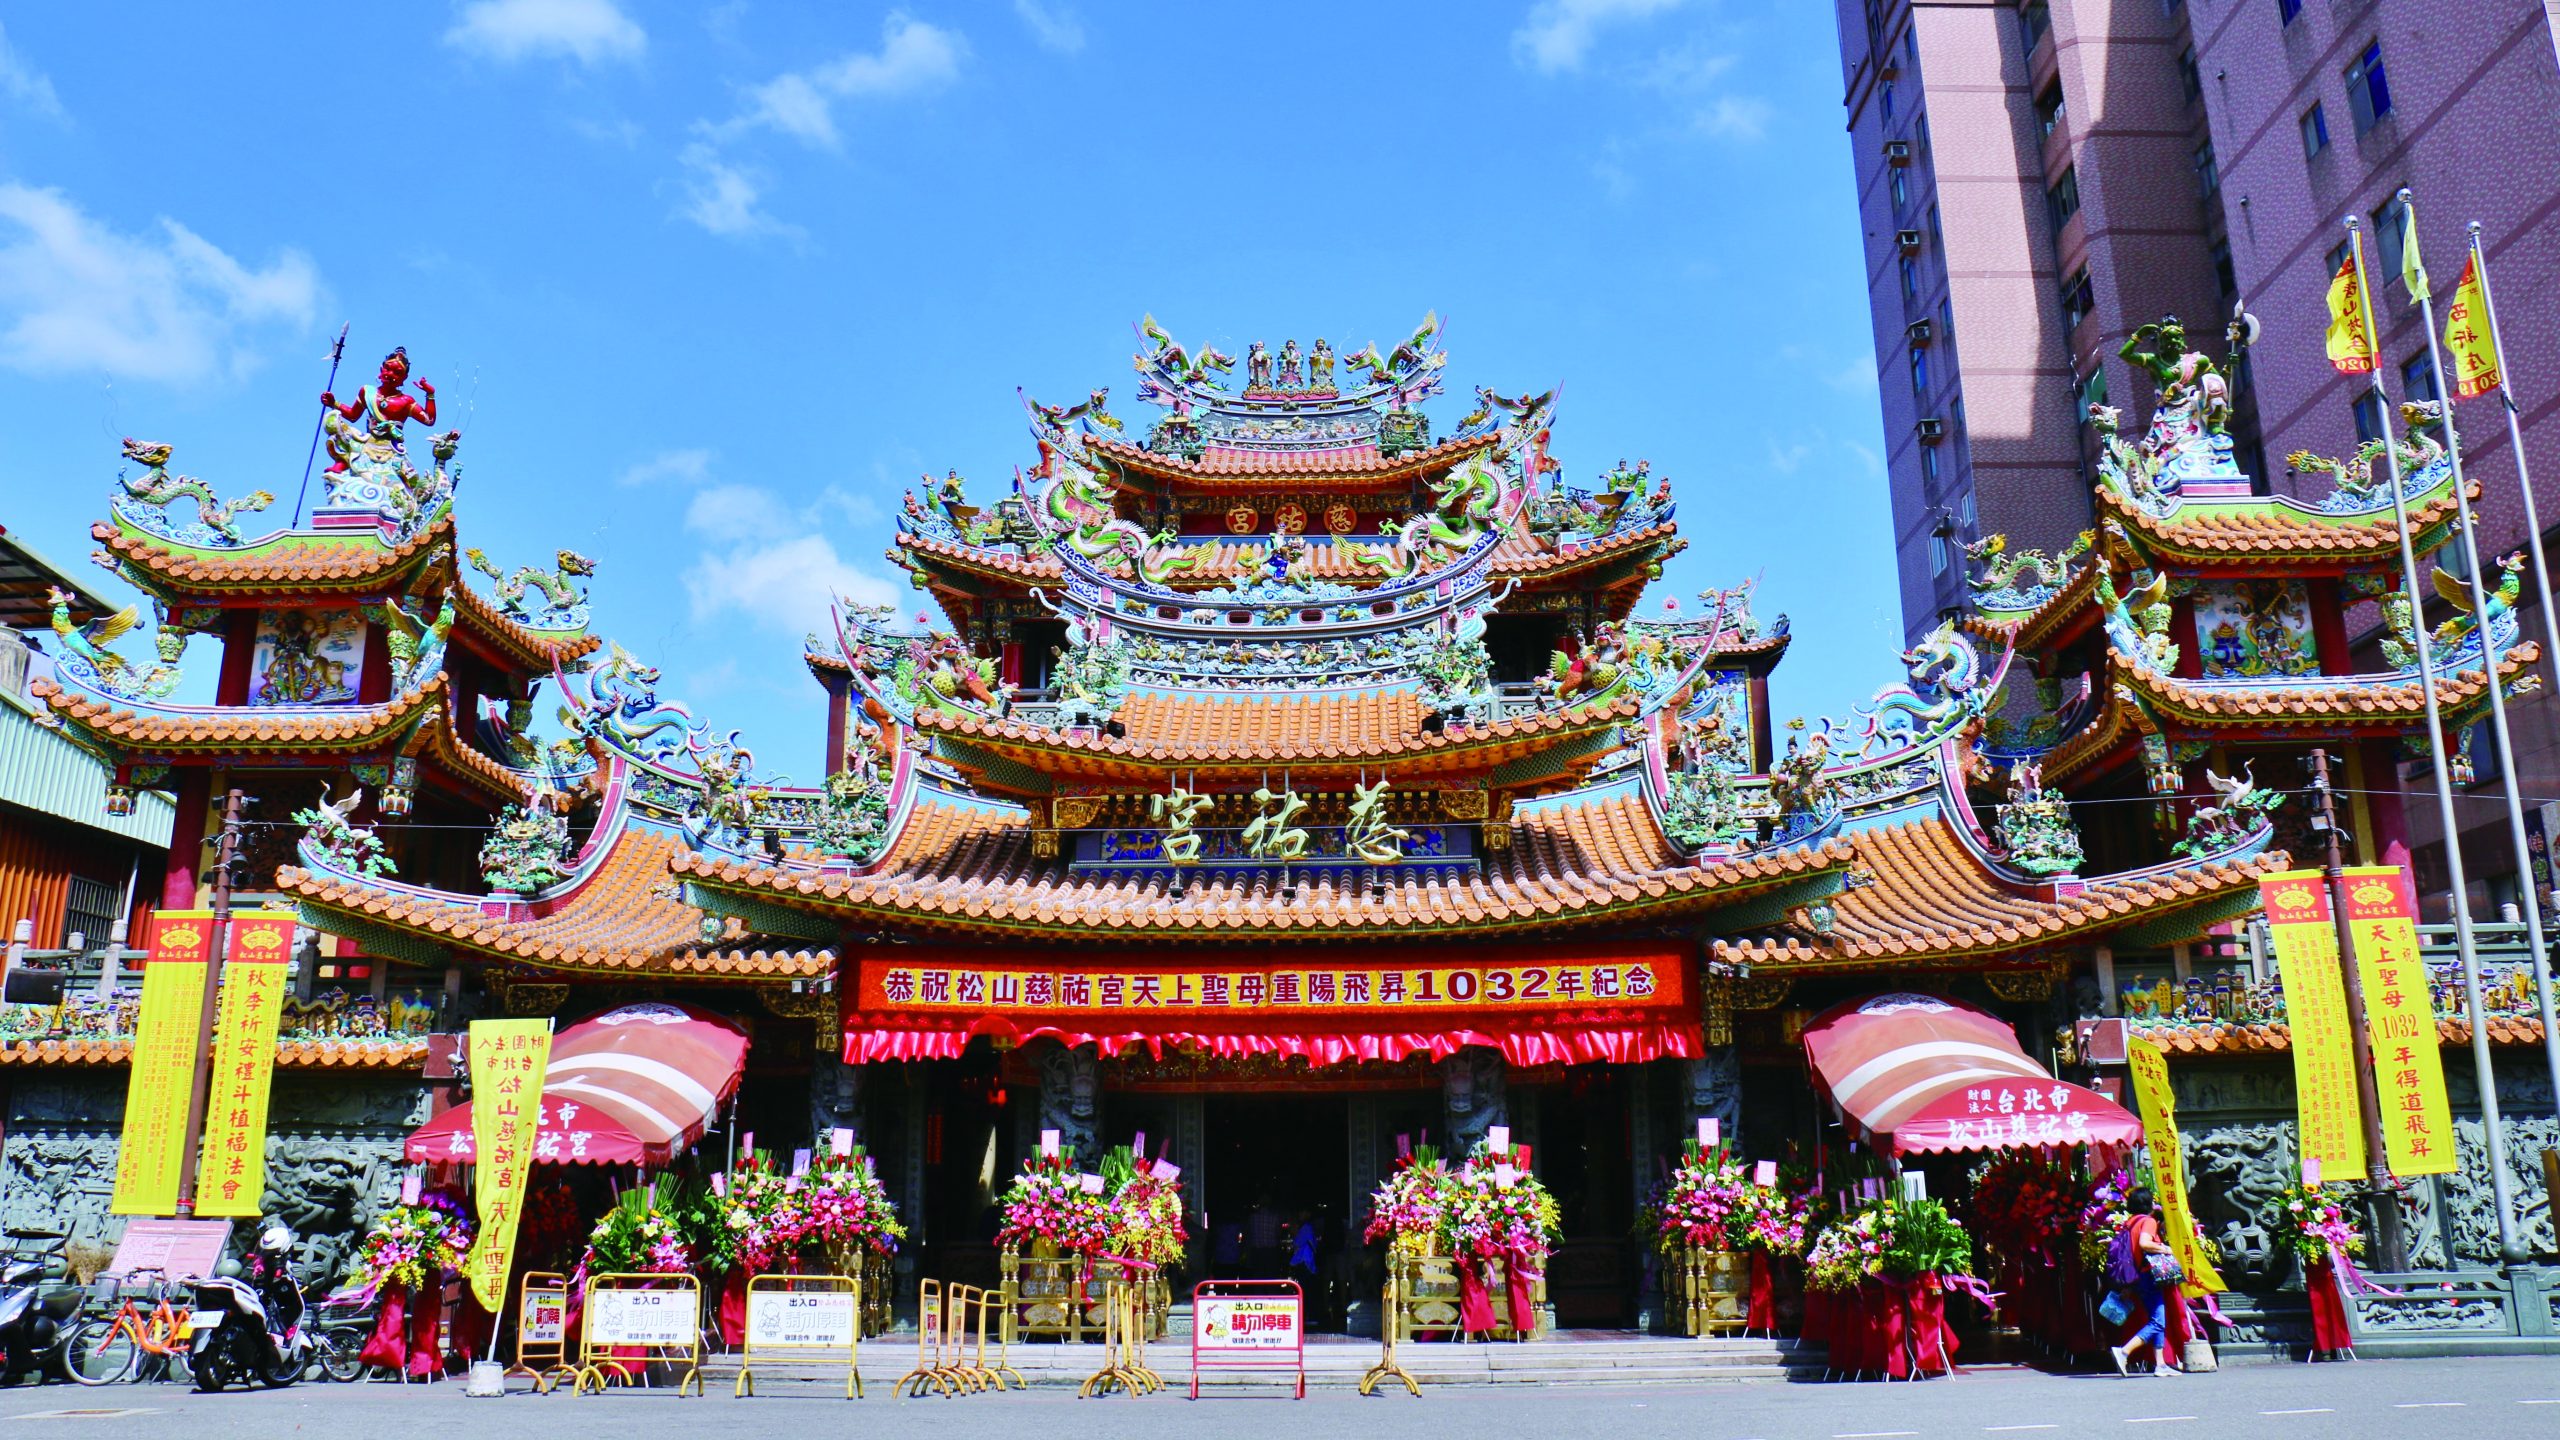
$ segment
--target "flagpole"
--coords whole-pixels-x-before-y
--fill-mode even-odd
[[[2371,389],[2382,416],[2383,442],[2411,619],[2411,629],[2424,705],[2440,825],[2444,837],[2457,951],[2464,982],[2472,1033],[2477,1087],[2481,1097],[2487,1154],[2495,1191],[2502,1258],[2520,1250],[2512,1219],[2504,1136],[2496,1101],[2495,1079],[2488,1047],[2475,936],[2455,809],[2429,630],[2422,599],[2398,449],[2379,360],[2380,350],[2361,244],[2360,218],[2351,215],[2347,220]],[[2468,504],[2458,480],[2454,498],[2458,508]],[[2368,1164],[2387,1164],[2385,1157],[2371,1157]]]
[[[2545,626],[2546,660],[2560,679],[2560,609],[2555,609],[2526,452],[2483,249],[2481,224],[2475,220],[2468,225],[2471,263],[2480,287],[2484,316],[2490,332],[2491,348],[2498,361],[2498,392],[2507,423],[2517,471],[2530,556]],[[2547,1062],[2552,1074],[2555,1096],[2560,1096],[2560,1019],[2547,952],[2537,943],[2532,957]],[[2530,909],[2538,913],[2543,896],[2535,895]],[[2430,345],[2436,342],[2430,319]]]

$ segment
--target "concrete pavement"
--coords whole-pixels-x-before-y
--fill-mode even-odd
[[[1314,1392],[1307,1401],[1235,1396],[1192,1403],[1175,1391],[1144,1399],[1077,1400],[1067,1387],[949,1399],[890,1399],[891,1373],[870,1373],[871,1398],[847,1403],[812,1385],[736,1401],[718,1387],[706,1398],[678,1399],[666,1391],[470,1400],[460,1386],[317,1385],[204,1397],[167,1385],[83,1389],[61,1385],[0,1391],[0,1434],[80,1440],[269,1440],[282,1434],[344,1440],[453,1440],[457,1436],[525,1436],[548,1440],[623,1440],[681,1430],[685,1440],[770,1440],[780,1431],[892,1432],[904,1440],[1035,1434],[1046,1440],[1127,1440],[1134,1434],[1245,1440],[1367,1440],[1371,1437],[1460,1434],[1562,1440],[2058,1440],[2422,1440],[2560,1436],[2560,1363],[2531,1358],[2238,1365],[2213,1375],[2126,1379],[1989,1368],[1919,1384],[1533,1385],[1428,1389],[1423,1397]]]

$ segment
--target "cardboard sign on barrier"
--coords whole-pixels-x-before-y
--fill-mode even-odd
[[[1302,1301],[1298,1296],[1256,1295],[1252,1296],[1205,1296],[1194,1301],[1195,1348],[1201,1352],[1291,1350],[1302,1344]]]
[[[818,1292],[751,1291],[747,1297],[746,1328],[749,1345],[759,1347],[853,1347],[857,1334],[857,1297],[850,1289]]]
[[[563,1346],[567,1339],[566,1319],[568,1294],[566,1288],[538,1288],[529,1284],[522,1293],[519,1321],[523,1343],[536,1346]]]
[[[694,1344],[698,1325],[698,1297],[679,1290],[597,1289],[589,1292],[586,1326],[590,1346],[682,1347]]]

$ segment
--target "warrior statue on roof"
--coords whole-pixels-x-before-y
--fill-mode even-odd
[[[1272,388],[1274,379],[1273,358],[1262,341],[1256,340],[1249,344],[1246,360],[1248,390],[1268,390]]]
[[[2210,357],[2190,347],[2182,322],[2173,316],[2137,327],[2120,348],[2120,357],[2151,375],[2159,387],[2158,403],[2140,449],[2155,471],[2154,487],[2173,494],[2186,481],[2237,481],[2245,478],[2236,465],[2227,426],[2232,410],[2230,381]]]
[[[1301,351],[1293,337],[1285,340],[1279,357],[1278,376],[1279,388],[1293,390],[1303,388],[1304,380]]]
[[[360,446],[382,447],[395,457],[404,451],[403,428],[411,418],[430,426],[438,419],[434,385],[422,379],[417,381],[418,397],[404,393],[403,386],[409,380],[410,364],[404,347],[397,347],[383,359],[375,387],[360,387],[355,399],[341,403],[332,392],[324,392],[320,401],[343,422],[364,422],[361,436],[348,436],[350,450],[341,450],[338,434],[333,432],[331,446],[333,461],[327,473],[341,473],[350,468],[351,449]]]

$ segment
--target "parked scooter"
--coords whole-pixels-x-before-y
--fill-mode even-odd
[[[77,1311],[82,1292],[65,1281],[67,1269],[62,1253],[68,1237],[62,1232],[12,1228],[6,1232],[9,1247],[0,1256],[0,1373],[11,1384],[30,1372],[47,1379],[64,1374],[61,1357],[66,1323]]]
[[[217,1392],[231,1384],[254,1382],[273,1388],[293,1384],[316,1359],[315,1338],[302,1326],[305,1298],[289,1272],[295,1237],[285,1225],[269,1225],[241,1267],[243,1278],[221,1276],[197,1280],[190,1324],[191,1363],[198,1391]]]

